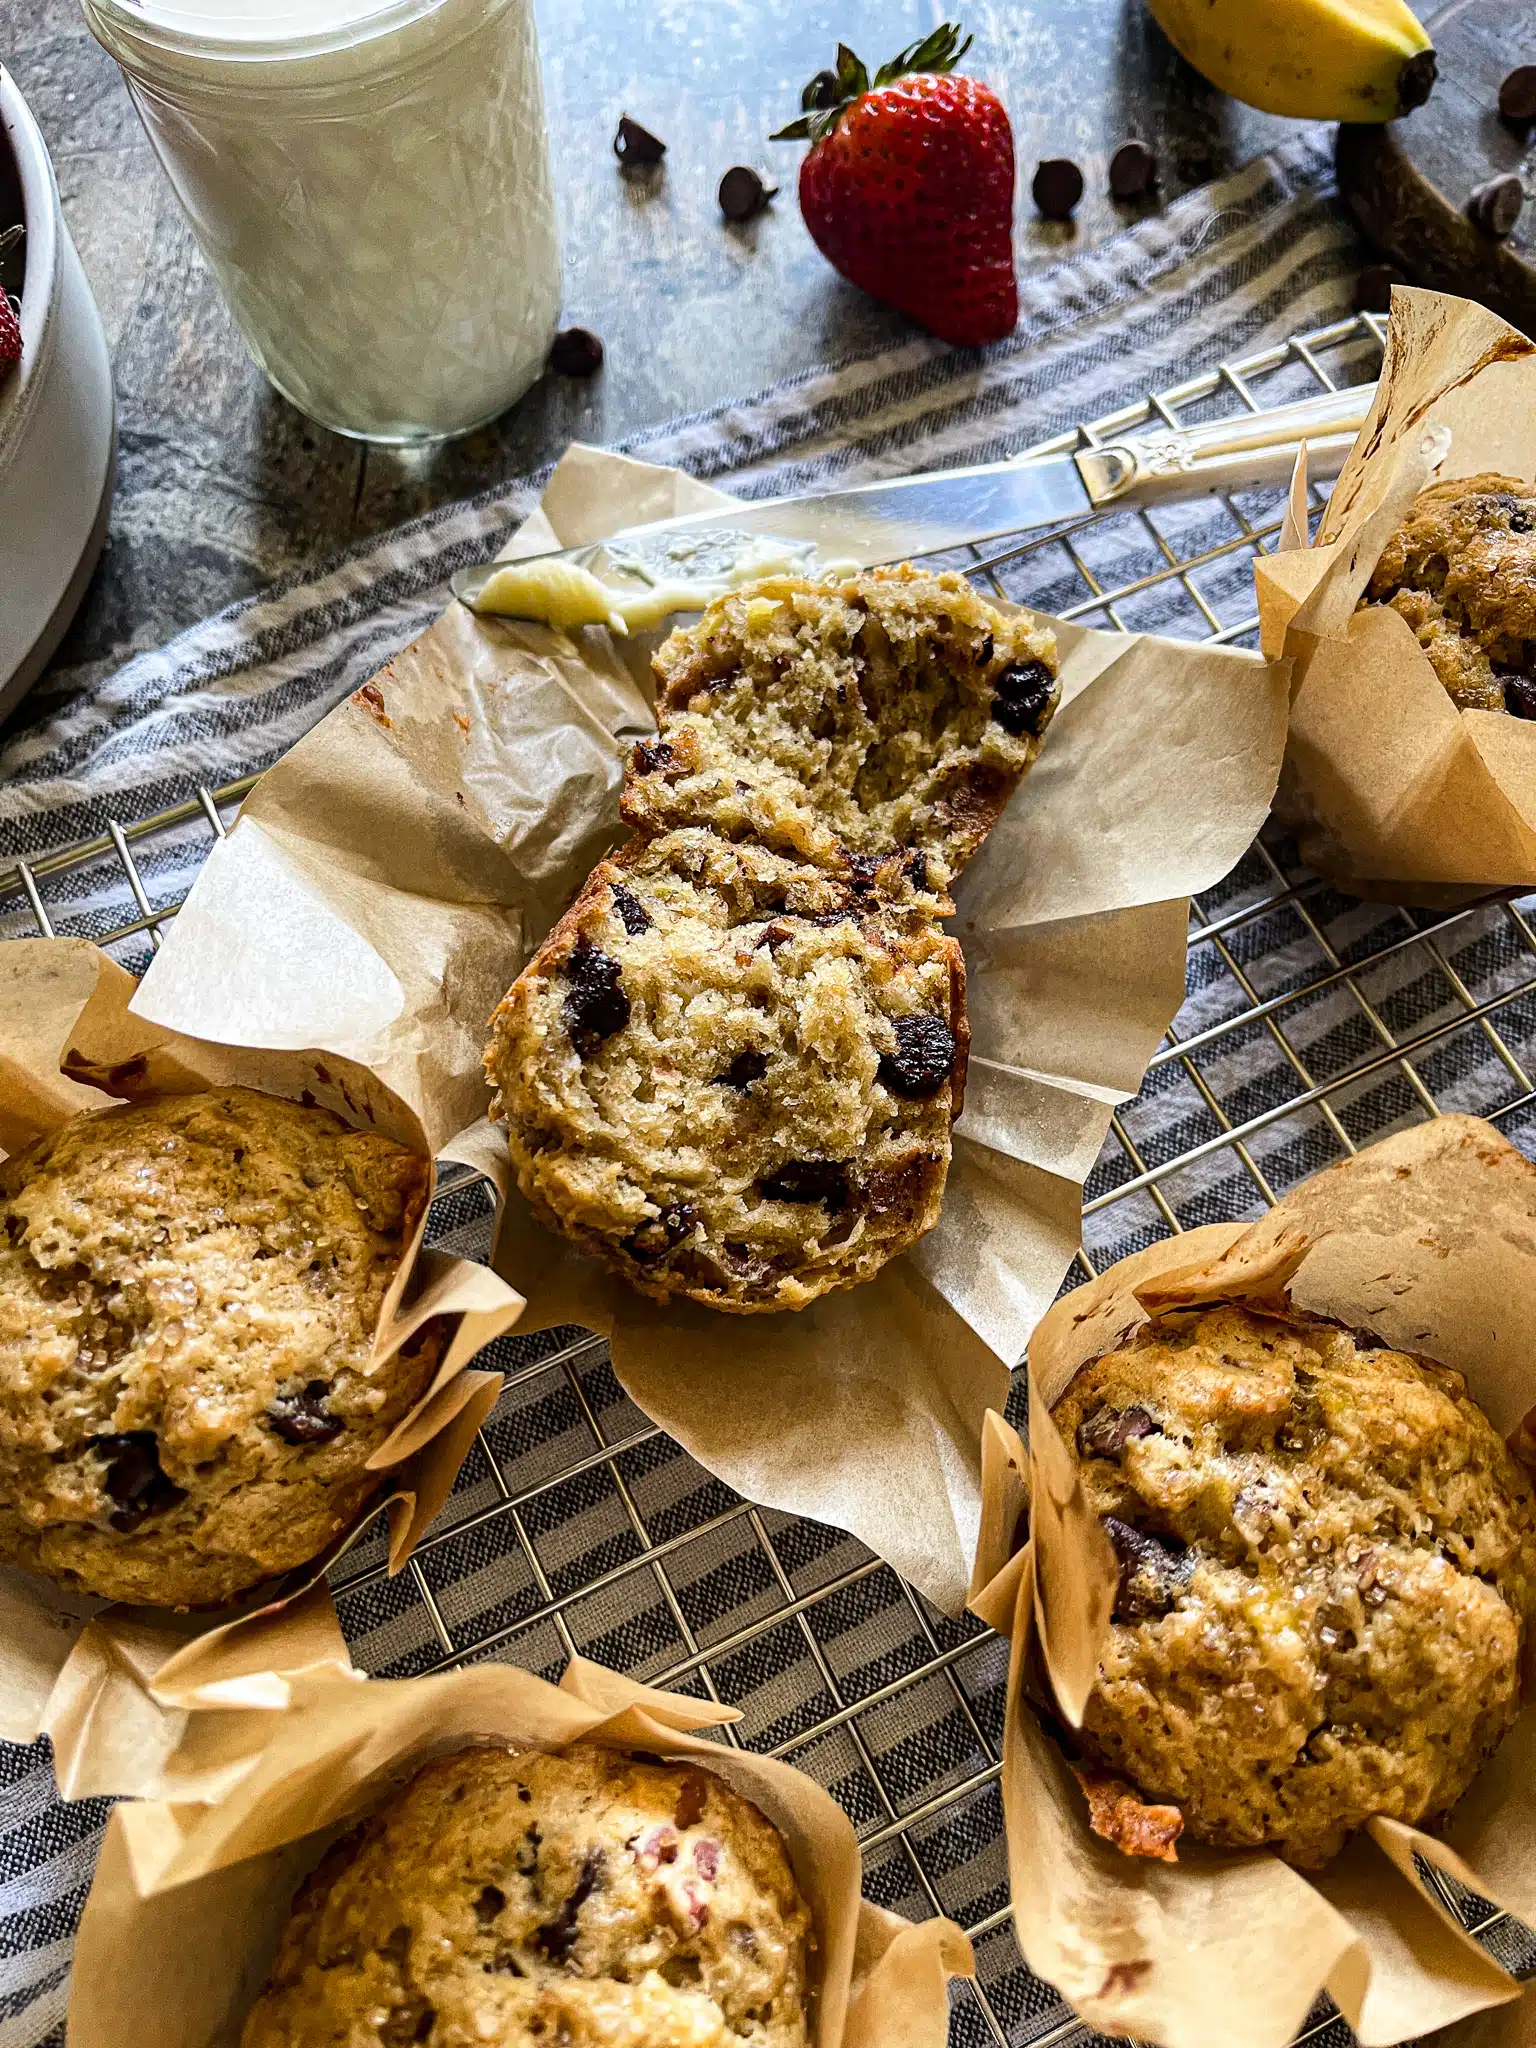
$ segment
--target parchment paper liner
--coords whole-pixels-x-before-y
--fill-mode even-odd
[[[1536,1921],[1536,1706],[1530,1705],[1438,1837],[1382,1819],[1311,1882],[1268,1852],[1221,1853],[1181,1839],[1176,1866],[1126,1857],[1089,1832],[1083,1796],[1029,1702],[1050,1699],[1061,1720],[1079,1726],[1114,1599],[1115,1562],[1048,1411],[1081,1366],[1121,1343],[1156,1310],[1217,1299],[1324,1315],[1455,1366],[1502,1433],[1529,1427],[1536,1386],[1528,1309],[1536,1283],[1536,1168],[1482,1120],[1450,1115],[1388,1139],[1299,1186],[1259,1223],[1212,1225],[1150,1246],[1062,1299],[1037,1329],[1030,1348],[1030,1449],[994,1414],[984,1437],[984,1512],[971,1607],[1012,1639],[1001,1782],[1015,1919],[1025,1959],[1095,2027],[1184,2048],[1219,2040],[1233,2048],[1284,2048],[1323,1989],[1332,1995],[1367,2048],[1380,2048],[1519,1999],[1507,2017],[1485,2018],[1476,2039],[1491,2044],[1531,2040],[1535,2004],[1414,1876],[1414,1851],[1526,1921]],[[1033,1502],[1030,1540],[1016,1549],[1028,1502]]]
[[[480,1742],[557,1750],[576,1739],[696,1760],[757,1804],[780,1831],[812,1913],[818,1943],[813,1972],[817,2048],[943,2048],[948,2034],[947,1977],[974,1974],[970,1945],[954,1923],[936,1918],[916,1926],[861,1900],[859,1846],[845,1813],[815,1781],[782,1762],[705,1740],[698,1733],[738,1718],[733,1709],[647,1688],[583,1660],[572,1661],[558,1687],[519,1669],[488,1663],[429,1678],[368,1682],[341,1661],[293,1686],[286,1710],[267,1712],[229,1687],[230,1712],[198,1716],[166,1771],[169,1799],[115,1809],[75,1948],[67,2038],[70,2048],[210,2048],[237,2040],[240,2020],[263,1982],[297,1882],[343,1825],[372,1810],[429,1758]]]
[[[1255,561],[1265,651],[1292,657],[1290,733],[1276,808],[1312,869],[1358,892],[1442,906],[1494,889],[1536,885],[1536,725],[1496,711],[1457,711],[1405,621],[1385,606],[1354,611],[1387,540],[1424,484],[1489,471],[1536,479],[1536,346],[1483,307],[1450,295],[1395,287],[1378,396],[1332,494],[1315,547],[1308,547],[1303,472],[1276,554]]]
[[[1079,1243],[1081,1188],[1116,1104],[1130,1097],[1183,995],[1188,896],[1223,875],[1249,844],[1268,807],[1283,745],[1284,674],[1243,653],[1060,627],[1065,695],[1041,759],[959,891],[973,1030],[969,1088],[941,1223],[917,1250],[869,1283],[793,1315],[742,1317],[650,1305],[533,1224],[520,1198],[508,1204],[496,1263],[528,1299],[525,1330],[572,1321],[610,1336],[616,1372],[639,1405],[708,1468],[751,1499],[848,1528],[947,1609],[962,1604],[978,1515],[982,1414],[1006,1399],[1007,1375]],[[384,1030],[412,1057],[437,1056],[464,1123],[486,1108],[480,1058],[491,1008],[617,832],[621,757],[633,739],[654,729],[647,643],[476,618],[457,605],[269,772],[207,864],[147,977],[137,1006],[151,1018],[198,1035],[319,1044],[367,1060]],[[685,477],[580,446],[569,451],[516,545],[524,552],[601,537],[626,523],[729,501]],[[492,1135],[484,1160],[505,1177],[504,1145]],[[251,946],[252,905],[260,904],[265,943]]]
[[[383,1305],[373,1356],[387,1358],[431,1317],[446,1318],[444,1350],[432,1385],[368,1462],[389,1480],[387,1494],[318,1560],[229,1608],[190,1613],[118,1606],[68,1593],[36,1574],[0,1567],[0,1737],[24,1743],[49,1734],[62,1795],[151,1793],[190,1708],[217,1703],[223,1681],[262,1670],[268,1699],[282,1698],[286,1673],[333,1659],[341,1640],[321,1574],[383,1507],[389,1522],[389,1568],[398,1571],[447,1496],[477,1428],[498,1397],[500,1375],[466,1369],[477,1351],[516,1322],[522,1301],[490,1269],[425,1247],[426,1205]],[[15,941],[0,949],[0,1143],[10,1153],[71,1117],[112,1100],[236,1083],[294,1099],[306,1094],[356,1127],[380,1129],[429,1159],[452,1136],[431,1090],[395,1093],[367,1066],[334,1057],[203,1043],[149,1024],[130,1011],[134,978],[84,939]],[[296,1662],[272,1664],[269,1651]]]

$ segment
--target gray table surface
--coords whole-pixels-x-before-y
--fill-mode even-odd
[[[573,438],[608,444],[645,425],[744,394],[810,366],[871,349],[905,332],[905,322],[839,279],[808,240],[793,194],[801,147],[764,139],[796,110],[799,87],[846,39],[874,65],[942,17],[929,0],[538,0],[542,51],[565,246],[565,320],[595,328],[608,345],[605,371],[590,383],[548,376],[500,420],[454,444],[415,454],[362,447],[314,425],[272,391],[248,357],[139,125],[115,66],[90,37],[76,0],[3,0],[0,51],[30,103],[54,157],[67,218],[103,315],[116,372],[121,464],[108,544],[71,632],[11,729],[57,709],[60,686],[77,687],[267,581],[427,508],[552,461]],[[1153,144],[1165,169],[1161,200],[1232,168],[1290,131],[1219,96],[1176,56],[1137,0],[974,0],[964,17],[976,40],[966,65],[999,90],[1012,115],[1021,174],[1015,242],[1024,270],[1091,247],[1143,212],[1109,201],[1107,156],[1132,132]],[[775,167],[784,187],[772,211],[747,227],[728,227],[715,204],[719,174],[737,160]],[[1061,153],[1083,164],[1089,190],[1072,228],[1036,219],[1027,186],[1038,158]],[[652,125],[670,145],[663,170],[641,179],[619,174],[609,143],[621,110]]]

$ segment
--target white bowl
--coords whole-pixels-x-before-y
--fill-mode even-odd
[[[45,665],[77,608],[102,544],[109,515],[116,454],[112,375],[101,321],[61,213],[55,177],[41,135],[12,77],[0,66],[0,150],[8,151],[19,179],[25,228],[25,271],[21,300],[22,360],[0,387],[0,717],[7,713]]]

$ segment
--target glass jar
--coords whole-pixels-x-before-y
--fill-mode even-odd
[[[251,350],[276,388],[311,417],[342,434],[395,443],[418,443],[462,433],[503,411],[539,376],[557,323],[562,279],[532,0],[82,0],[91,31],[120,64],[144,124]]]

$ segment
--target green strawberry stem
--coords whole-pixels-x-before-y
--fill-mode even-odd
[[[963,36],[960,23],[945,23],[903,50],[880,68],[871,80],[864,62],[845,44],[839,44],[835,69],[837,97],[828,104],[814,105],[795,120],[770,136],[772,140],[804,139],[816,143],[835,130],[843,114],[865,94],[914,73],[950,73],[971,46],[972,36]],[[821,97],[826,74],[818,74],[802,95],[802,106],[808,97]]]

